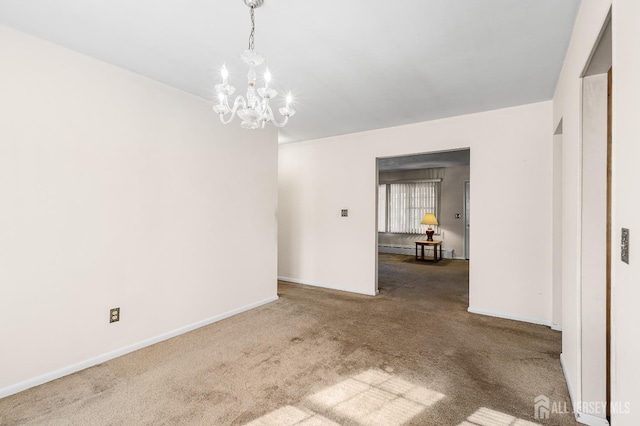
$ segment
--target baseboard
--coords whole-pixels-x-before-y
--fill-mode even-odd
[[[287,277],[282,276],[278,276],[278,280],[283,281],[310,286],[329,289],[343,291],[370,296],[376,296],[376,291],[368,292],[364,292],[360,290],[349,288],[333,286],[328,284],[314,282],[303,280]]]
[[[595,416],[588,414],[582,413],[574,410],[575,416],[576,421],[583,424],[590,426],[609,426],[610,424],[606,419]]]
[[[414,256],[415,254],[415,247],[413,246],[394,245],[380,244],[378,247],[378,253],[397,254],[409,255]]]
[[[562,352],[560,355],[560,361],[561,367],[565,380],[569,394],[574,415],[576,420],[580,423],[585,424],[591,426],[609,426],[610,424],[606,419],[589,414],[584,413],[576,409],[576,401],[574,392],[568,377],[566,369],[566,365],[564,361],[564,355]]]
[[[0,389],[0,399],[22,391],[71,374],[110,360],[134,351],[194,330],[255,308],[268,303],[278,300],[277,295],[227,312],[174,330],[110,352],[80,362],[10,386]]]
[[[534,318],[516,316],[508,314],[500,313],[489,311],[482,310],[469,307],[467,312],[483,315],[500,318],[530,323],[551,327],[552,325],[551,321],[546,321]]]
[[[568,379],[568,376],[565,362],[564,361],[564,353],[560,353],[560,361],[561,367],[565,380],[570,398],[572,406],[574,412],[575,414],[575,402],[574,404],[575,399],[573,389],[571,385],[571,383]]]
[[[558,331],[562,331],[562,326],[559,324],[552,323],[551,328],[553,330]]]

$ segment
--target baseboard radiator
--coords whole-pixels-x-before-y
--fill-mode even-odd
[[[378,252],[380,253],[401,254],[415,256],[415,246],[398,245],[378,244]],[[450,259],[454,258],[454,254],[452,249],[442,249],[442,258]],[[433,257],[433,248],[425,247],[425,257]],[[419,253],[420,255],[420,248]]]

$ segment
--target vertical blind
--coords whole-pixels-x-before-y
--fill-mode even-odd
[[[413,183],[379,184],[378,211],[378,232],[421,234],[425,231],[425,226],[420,224],[422,217],[427,213],[432,213],[438,216],[438,196],[440,182],[417,182]],[[439,233],[437,225],[434,230]]]

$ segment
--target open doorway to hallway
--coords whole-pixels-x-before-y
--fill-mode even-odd
[[[606,410],[592,415],[592,422],[605,422],[609,417],[610,387],[611,308],[610,304],[611,286],[611,252],[612,242],[611,229],[612,121],[612,46],[612,22],[609,16],[603,28],[598,41],[584,70],[581,81],[582,93],[581,190],[580,286],[579,290],[580,306],[580,386],[575,397],[578,401],[597,401],[606,405]]]
[[[425,264],[430,261],[443,268],[454,261],[465,261],[469,260],[470,174],[470,149],[415,154],[396,157],[377,158],[377,181],[377,250],[379,254],[393,254],[406,256],[406,260]],[[386,284],[381,281],[380,261],[378,261],[378,291]],[[430,239],[427,230],[433,231]]]

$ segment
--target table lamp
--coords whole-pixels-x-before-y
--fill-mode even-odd
[[[426,232],[427,237],[427,241],[433,241],[433,235],[435,231],[433,230],[432,225],[438,225],[438,223],[436,217],[433,213],[428,213],[423,216],[423,217],[420,223],[423,224],[428,225]]]

